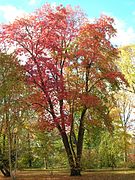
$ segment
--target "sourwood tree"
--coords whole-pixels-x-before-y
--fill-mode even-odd
[[[0,41],[9,47],[15,46],[16,48],[15,52],[19,58],[25,57],[24,67],[25,67],[28,85],[31,86],[31,96],[29,100],[31,103],[33,108],[37,111],[40,125],[44,128],[50,129],[57,128],[61,137],[68,159],[72,176],[76,176],[81,175],[81,161],[85,128],[85,120],[93,121],[99,119],[111,130],[111,119],[109,115],[108,109],[105,104],[108,96],[112,91],[116,91],[125,80],[123,76],[119,71],[115,63],[118,56],[118,50],[114,48],[110,41],[110,38],[115,35],[116,31],[113,27],[113,19],[106,16],[102,16],[91,24],[79,8],[71,8],[70,6],[64,7],[62,5],[53,7],[49,4],[45,4],[45,5],[28,16],[17,20],[10,24],[3,25],[0,31]]]

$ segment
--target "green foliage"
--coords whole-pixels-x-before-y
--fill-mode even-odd
[[[111,168],[117,167],[122,159],[123,155],[122,153],[123,148],[121,143],[121,139],[119,138],[119,134],[115,132],[114,133],[113,135],[107,132],[104,132],[104,135],[103,133],[101,139],[102,139],[99,146],[99,150],[100,166],[103,167],[113,167]]]

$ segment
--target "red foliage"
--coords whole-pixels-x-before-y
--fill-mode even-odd
[[[15,52],[20,59],[24,55],[26,60],[25,67],[28,84],[33,86],[33,92],[30,100],[34,108],[39,114],[40,123],[45,127],[51,125],[52,127],[60,125],[60,126],[64,131],[68,125],[70,126],[74,112],[73,109],[76,110],[76,107],[81,107],[90,108],[94,106],[96,107],[100,102],[98,94],[91,90],[95,88],[105,92],[107,85],[102,79],[111,79],[116,82],[118,76],[123,77],[117,71],[114,61],[118,54],[117,50],[110,44],[110,38],[115,35],[115,30],[112,25],[113,19],[109,17],[103,16],[91,24],[88,21],[79,9],[73,9],[69,6],[65,7],[61,5],[54,8],[50,5],[46,4],[28,17],[16,20],[11,24],[3,25],[0,34],[1,43],[5,42],[7,46],[16,46],[16,50]],[[110,84],[114,82],[109,80]],[[69,71],[66,70],[70,67]]]
[[[82,105],[88,107],[86,108],[95,107],[100,104],[100,100],[97,96],[85,94],[81,94],[83,95],[80,95],[80,98]]]

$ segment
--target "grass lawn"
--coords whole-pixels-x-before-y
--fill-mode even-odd
[[[23,171],[19,171],[17,172],[15,180],[135,180],[135,170],[129,171],[131,170],[125,171],[103,171],[87,172],[83,172],[81,177],[70,177],[68,172],[58,171],[52,171],[30,170],[27,170]],[[0,175],[0,180],[11,180],[11,178],[5,178],[1,173]]]

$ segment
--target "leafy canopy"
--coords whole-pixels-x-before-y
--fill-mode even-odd
[[[0,34],[1,43],[5,43],[9,46],[16,46],[15,54],[19,57],[25,56],[26,62],[24,66],[27,73],[27,82],[31,87],[32,93],[31,102],[33,106],[39,114],[40,120],[42,124],[56,126],[60,129],[65,131],[67,126],[71,125],[73,121],[75,111],[81,111],[80,116],[83,117],[83,111],[85,115],[86,109],[98,107],[97,108],[98,113],[102,111],[107,120],[108,118],[104,104],[105,97],[113,90],[121,84],[124,79],[122,75],[118,70],[114,60],[118,57],[118,53],[117,49],[113,47],[110,41],[110,38],[115,35],[115,30],[113,27],[113,19],[106,16],[102,16],[91,24],[88,20],[80,10],[81,9],[73,9],[69,6],[65,7],[61,6],[53,7],[49,4],[45,4],[42,8],[37,10],[32,14],[27,17],[15,20],[12,24],[3,25]],[[91,118],[93,118],[91,113]]]

